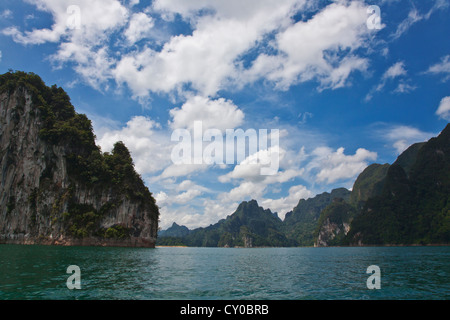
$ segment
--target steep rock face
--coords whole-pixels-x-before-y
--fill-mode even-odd
[[[38,76],[23,73],[9,74],[1,76],[0,82],[0,243],[36,244],[136,246],[153,247],[156,241],[158,224],[158,209],[151,195],[142,184],[127,185],[127,192],[121,185],[122,181],[115,183],[105,174],[102,179],[84,174],[76,174],[77,170],[84,171],[81,163],[93,160],[84,158],[88,154],[95,156],[105,165],[105,159],[95,145],[92,129],[83,131],[83,125],[90,122],[82,115],[76,114],[64,92],[55,86],[50,89],[43,84]],[[58,106],[60,97],[63,105]],[[59,135],[55,142],[56,131]]]
[[[376,196],[381,193],[384,184],[384,180],[391,165],[387,164],[382,165],[380,164],[372,164],[365,169],[358,177],[354,183],[350,197],[349,202],[359,209],[361,209],[366,201],[370,198]]]
[[[321,212],[336,199],[343,199],[348,200],[351,194],[349,190],[344,188],[331,190],[331,193],[325,192],[316,196],[313,198],[306,199],[301,199],[296,207],[292,211],[287,213],[283,222],[283,228],[286,235],[289,239],[293,239],[297,245],[308,246],[312,246],[316,240],[315,233]]]
[[[346,202],[342,199],[335,199],[332,204],[322,211],[316,231],[316,240],[314,244],[315,247],[334,246],[340,245],[342,240],[348,233],[350,229],[350,225],[357,211],[355,207]]]
[[[445,128],[438,137],[430,139],[427,143],[414,145],[403,153],[393,165],[389,168],[381,194],[368,200],[361,211],[352,222],[346,242],[351,245],[418,244],[448,244],[450,240],[450,123]]]
[[[317,247],[323,247],[332,246],[334,241],[336,245],[340,244],[335,240],[340,236],[345,236],[348,232],[350,228],[350,224],[345,222],[340,225],[336,223],[331,222],[328,217],[322,225],[318,234],[318,236],[314,246]]]

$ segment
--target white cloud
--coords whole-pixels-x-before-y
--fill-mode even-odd
[[[53,25],[49,28],[38,29],[23,32],[14,26],[3,30],[3,34],[9,35],[17,42],[25,44],[41,44],[47,42],[59,42],[58,51],[49,58],[58,65],[73,63],[75,71],[90,85],[99,90],[106,89],[112,80],[119,86],[125,84],[131,89],[135,98],[142,102],[153,92],[171,93],[193,91],[202,96],[214,96],[222,89],[232,86],[244,85],[263,78],[270,80],[279,88],[285,88],[300,81],[318,80],[321,89],[338,88],[347,85],[350,75],[355,71],[366,71],[369,61],[355,54],[356,50],[368,46],[367,40],[369,33],[365,24],[368,15],[361,1],[337,1],[324,8],[307,21],[292,22],[292,16],[315,6],[305,0],[287,0],[282,2],[273,0],[218,0],[213,2],[204,0],[183,1],[177,0],[155,1],[142,13],[133,12],[136,1],[131,1],[125,4],[118,0],[28,0],[40,10],[53,14]],[[152,46],[150,31],[154,22],[153,15],[170,20],[177,14],[191,25],[192,33],[173,35],[159,46]],[[72,4],[80,8],[80,28],[72,30],[68,24],[70,17],[66,9]],[[244,66],[244,57],[252,48],[261,52],[278,52],[274,55],[260,54],[247,70]],[[116,51],[145,38],[150,38],[138,45],[121,52]],[[275,35],[274,41],[267,41],[267,35]]]
[[[434,65],[430,66],[426,73],[437,74],[444,74],[445,78],[444,77],[444,81],[447,81],[450,77],[450,54],[446,56],[442,57],[441,62]]]
[[[190,163],[181,163],[171,162],[156,179],[188,176],[203,171],[217,164],[215,163],[206,163],[203,156],[199,164],[194,159],[194,155],[192,152],[197,142],[201,144],[202,148],[202,156],[205,149],[209,144],[209,142],[204,142],[204,134],[207,129],[215,129],[219,130],[221,134],[221,138],[225,138],[225,129],[233,129],[243,123],[244,117],[244,113],[235,105],[230,101],[222,98],[214,100],[199,96],[190,97],[180,108],[174,108],[169,111],[171,118],[169,122],[169,127],[174,130],[179,129],[185,129],[189,130],[191,146],[191,152]],[[194,124],[197,120],[201,122],[201,128],[194,128]],[[172,141],[169,146],[173,149],[180,142]],[[167,157],[171,159],[171,152]],[[198,138],[195,134],[201,134]],[[225,158],[220,160],[225,162]],[[195,139],[200,138],[199,142]]]
[[[442,99],[436,113],[441,119],[446,119],[444,120],[450,121],[450,96],[447,96]]]
[[[407,71],[405,65],[403,61],[399,61],[387,69],[384,73],[379,84],[373,87],[370,92],[366,95],[365,102],[370,101],[373,97],[374,93],[382,91],[388,82],[400,77],[401,78],[407,76]],[[402,80],[394,91],[398,93],[407,93],[416,89],[416,87],[409,84],[403,79]]]
[[[246,181],[258,182],[262,184],[263,182],[267,183],[272,182],[276,182],[273,180],[282,179],[281,176],[285,176],[285,173],[279,172],[273,176],[261,175],[261,169],[269,164],[271,160],[270,156],[271,152],[276,152],[277,159],[278,163],[283,160],[286,153],[286,151],[282,148],[274,146],[268,149],[260,150],[253,154],[249,155],[241,162],[235,166],[233,170],[226,174],[219,177],[219,181],[223,183],[229,182],[236,179],[242,179]]]
[[[112,77],[111,70],[115,62],[109,47],[110,35],[125,26],[129,18],[128,9],[117,0],[101,0],[97,1],[81,0],[28,0],[28,2],[36,6],[38,10],[50,13],[53,17],[53,24],[51,28],[35,29],[23,32],[14,26],[2,30],[3,34],[11,36],[14,41],[27,45],[40,44],[48,42],[59,42],[58,50],[50,56],[50,60],[58,66],[68,62],[73,62],[75,71],[90,85],[99,90],[106,85],[108,80]],[[73,11],[67,10],[74,7],[78,9]]]
[[[184,205],[192,203],[194,199],[206,194],[210,194],[212,191],[209,189],[199,185],[190,180],[185,180],[180,183],[175,185],[171,184],[166,184],[166,191],[160,191],[155,195],[155,199],[159,207],[174,207],[174,205]]]
[[[266,190],[266,185],[261,183],[257,183],[250,181],[242,181],[237,187],[233,188],[228,192],[221,193],[218,197],[221,203],[234,202],[241,202],[245,200],[253,199],[257,199],[262,197]]]
[[[417,86],[411,85],[405,82],[401,81],[398,86],[394,91],[394,92],[399,93],[408,93],[417,89]]]
[[[57,42],[61,40],[64,42],[73,42],[79,44],[98,44],[98,40],[103,40],[107,37],[107,33],[125,24],[128,18],[128,10],[117,0],[100,0],[96,1],[82,0],[28,0],[28,2],[36,6],[38,10],[48,12],[53,15],[54,23],[51,29],[34,29],[23,33],[15,27],[6,28],[3,32],[8,35],[11,35],[16,42],[27,44],[41,44],[47,42]],[[74,16],[79,14],[80,22],[79,29],[72,30],[70,21]],[[76,12],[68,12],[68,7],[75,6],[80,9]]]
[[[407,72],[405,68],[404,62],[401,61],[396,63],[387,70],[384,74],[382,78],[385,79],[392,79],[407,74]]]
[[[408,17],[403,20],[398,26],[396,30],[391,36],[394,40],[399,38],[411,28],[411,26],[425,18],[421,15],[416,8],[414,8],[408,13]]]
[[[286,213],[290,211],[296,206],[300,199],[307,199],[313,196],[313,193],[304,186],[302,185],[295,185],[297,186],[292,186],[289,190],[288,196],[277,199],[263,199],[259,204],[265,208],[270,208],[272,212],[277,212],[279,217],[283,220]]]
[[[154,195],[154,197],[158,206],[162,206],[166,204],[169,197],[164,191],[161,191]]]
[[[240,163],[235,166],[231,171],[223,175],[219,176],[218,180],[223,183],[231,183],[236,186],[228,192],[223,192],[219,194],[218,199],[221,203],[240,202],[245,200],[256,199],[260,204],[266,200],[266,208],[275,209],[280,212],[293,201],[286,202],[298,193],[295,188],[291,190],[289,196],[277,201],[273,199],[265,199],[265,194],[275,186],[278,186],[291,181],[302,176],[305,170],[299,167],[300,161],[293,166],[291,162],[292,158],[301,159],[301,154],[294,155],[294,152],[286,150],[278,146],[278,152],[280,169],[275,175],[261,175],[261,168],[265,166],[265,162],[268,150],[260,150],[255,153],[248,156]],[[283,201],[287,203],[283,207],[282,203]],[[273,204],[272,208],[269,204]]]
[[[356,1],[349,3],[340,1],[329,5],[309,20],[305,21],[300,21],[288,27],[277,35],[273,45],[281,54],[273,55],[261,54],[254,62],[250,70],[246,72],[247,77],[254,79],[264,77],[274,82],[281,88],[286,88],[295,83],[317,79],[321,84],[322,88],[338,88],[343,86],[353,71],[365,71],[368,65],[368,61],[355,55],[353,51],[364,46],[364,42],[369,33],[366,24],[367,15],[366,9],[360,2]],[[350,51],[347,55],[341,53],[346,50]]]
[[[134,52],[122,57],[114,71],[115,78],[120,83],[127,83],[136,96],[141,96],[149,92],[168,92],[181,89],[185,84],[189,84],[198,93],[205,96],[213,96],[229,82],[238,77],[237,70],[239,57],[244,54],[261,40],[264,34],[277,28],[289,17],[294,4],[302,1],[285,1],[281,3],[270,1],[232,1],[155,1],[152,8],[154,12],[168,17],[175,14],[179,14],[191,23],[193,30],[192,34],[174,36],[158,51],[147,48]]]
[[[179,204],[185,204],[187,203],[198,196],[202,194],[201,190],[191,189],[179,194],[178,194],[174,197],[173,202]]]
[[[216,223],[220,220],[233,213],[240,202],[222,201],[208,197],[202,197],[202,194],[209,191],[202,191],[202,187],[196,185],[195,190],[189,194],[189,191],[179,194],[171,192],[167,193],[163,191],[155,195],[155,199],[160,207],[161,227],[163,229],[169,227],[174,221],[191,229],[199,227],[203,227]],[[199,190],[203,192],[201,195]],[[188,201],[183,201],[188,199]]]
[[[203,131],[212,128],[224,131],[227,129],[233,129],[243,124],[244,114],[233,102],[222,98],[215,100],[199,96],[195,96],[190,98],[183,104],[181,108],[175,108],[169,111],[172,118],[170,124],[171,128],[175,129],[182,128],[193,129],[194,123],[196,121],[202,121]]]
[[[436,0],[433,5],[427,13],[423,14],[418,11],[414,6],[409,12],[407,17],[398,25],[396,31],[390,35],[393,40],[400,38],[404,34],[415,24],[420,21],[424,20],[428,20],[435,11],[439,10],[443,10],[447,8],[449,4],[447,0]]]
[[[162,229],[166,229],[170,227],[174,221],[178,224],[186,226],[191,230],[198,227],[205,226],[210,224],[217,223],[218,220],[216,214],[210,216],[202,213],[198,213],[196,209],[188,205],[182,205],[184,206],[172,207],[164,206],[159,209],[161,223],[160,221],[159,227]]]
[[[123,33],[127,39],[129,44],[133,44],[145,38],[153,27],[154,23],[153,19],[146,14],[141,12],[142,13],[137,13],[132,16],[129,23],[128,29]]]
[[[0,14],[0,18],[4,19],[8,19],[12,17],[13,15],[12,11],[8,9],[3,10]]]
[[[328,147],[317,147],[312,153],[312,158],[307,166],[309,172],[317,172],[315,175],[317,182],[323,182],[330,184],[339,181],[348,181],[353,179],[367,167],[369,161],[375,161],[377,158],[377,153],[369,151],[363,148],[358,149],[354,155],[345,155],[343,147],[339,148],[335,151]]]
[[[436,136],[434,133],[424,132],[416,128],[410,126],[400,125],[393,125],[385,128],[380,131],[381,136],[389,142],[399,155],[404,151],[410,146],[415,143],[422,142],[429,140],[431,137]]]
[[[136,116],[127,122],[126,126],[118,129],[110,129],[102,128],[102,134],[97,137],[97,142],[103,151],[110,151],[113,147],[114,143],[118,141],[123,141],[130,151],[134,161],[137,172],[143,175],[158,172],[170,165],[170,159],[171,147],[167,133],[162,132],[159,124],[149,118],[141,116]]]
[[[170,164],[169,166],[164,169],[160,176],[155,179],[156,180],[161,179],[159,178],[183,177],[192,175],[192,174],[207,170],[210,167],[206,164]]]
[[[279,146],[280,154],[280,169],[276,175],[270,176],[262,176],[260,170],[261,164],[254,164],[254,158],[260,157],[264,150],[260,150],[255,154],[247,156],[244,160],[229,171],[218,177],[218,181],[224,184],[222,191],[205,190],[189,179],[178,183],[172,182],[165,185],[164,191],[157,195],[158,203],[164,205],[162,217],[166,221],[173,221],[192,227],[206,226],[224,218],[235,210],[239,203],[245,200],[255,199],[262,206],[278,213],[281,218],[297,204],[300,199],[305,199],[314,195],[313,191],[297,181],[303,181],[312,185],[328,185],[336,182],[351,185],[358,174],[366,168],[369,161],[376,160],[377,154],[361,148],[353,154],[346,155],[343,148],[336,150],[324,147],[315,147],[309,155],[305,150],[305,146],[299,149],[299,143],[308,133],[299,131],[298,128],[289,128],[289,132],[283,132],[284,139],[280,140],[284,146]],[[193,165],[177,167],[173,165],[166,168],[165,177],[182,177],[209,168],[206,166],[197,168]],[[282,188],[286,185],[290,185],[287,194],[280,193]],[[312,135],[316,138],[314,145],[322,144],[316,135]],[[162,181],[163,177],[157,177],[156,180]],[[279,197],[272,196],[279,193]]]
[[[131,7],[136,5],[140,3],[140,0],[129,0],[130,5]]]

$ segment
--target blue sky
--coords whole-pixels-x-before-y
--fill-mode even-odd
[[[10,69],[38,73],[48,85],[57,84],[68,92],[77,111],[92,119],[98,143],[104,151],[109,151],[117,140],[123,140],[132,153],[136,168],[161,207],[161,227],[166,228],[174,222],[193,228],[214,223],[232,213],[241,201],[256,199],[260,205],[278,213],[281,218],[301,200],[338,187],[351,188],[358,174],[371,163],[392,163],[408,145],[436,136],[450,120],[450,4],[448,0],[429,1],[377,0],[356,1],[294,0],[157,0],[153,1],[85,0],[3,0],[0,4],[0,73]],[[178,142],[171,141],[171,134],[178,129],[192,130],[194,121],[202,121],[204,129],[256,129],[279,130],[279,169],[276,175],[263,176],[250,162],[251,154],[243,162],[224,165],[203,163],[198,165],[173,163],[171,153]],[[374,5],[380,9],[380,20],[376,21],[376,12],[367,8]]]

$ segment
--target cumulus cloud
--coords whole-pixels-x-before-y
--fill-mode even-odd
[[[446,119],[444,120],[450,121],[450,96],[447,96],[442,99],[436,113],[441,119]]]
[[[279,217],[283,220],[287,212],[291,211],[298,203],[300,199],[307,199],[315,195],[303,185],[298,185],[290,187],[287,197],[282,197],[278,199],[263,199],[260,204],[262,206],[265,208],[270,208],[272,212],[277,212]]]
[[[320,185],[321,191],[324,186],[336,183],[352,185],[358,174],[366,168],[370,161],[376,160],[377,154],[361,148],[353,154],[345,154],[344,149],[340,148],[336,150],[328,147],[315,147],[309,154],[304,146],[298,150],[298,142],[292,135],[291,139],[283,140],[283,146],[279,146],[280,168],[277,174],[268,176],[261,175],[261,164],[255,163],[254,158],[258,159],[265,150],[260,150],[256,153],[248,156],[240,163],[235,165],[228,171],[218,177],[218,181],[224,186],[213,192],[200,186],[189,179],[175,184],[171,187],[166,184],[166,189],[156,195],[158,203],[164,206],[162,215],[165,221],[175,221],[191,227],[206,226],[230,215],[236,208],[239,203],[245,200],[255,199],[263,207],[278,213],[280,219],[297,204],[300,199],[305,199],[314,196],[314,191],[309,189],[302,181],[311,185]],[[185,177],[188,169],[192,168],[192,173],[200,172],[193,166],[179,166],[181,174],[177,178]],[[176,169],[173,165],[167,169],[166,177],[176,177]],[[291,185],[285,194],[279,192],[287,184]],[[289,133],[285,133],[286,137],[289,137]]]
[[[154,23],[153,19],[145,13],[141,12],[133,15],[130,20],[129,25],[127,29],[124,34],[127,39],[129,44],[133,44],[145,38],[153,27]]]
[[[38,10],[50,13],[53,17],[53,24],[51,28],[35,29],[23,32],[14,26],[2,30],[3,34],[11,36],[14,41],[27,45],[34,45],[49,42],[59,43],[58,50],[50,56],[50,60],[57,66],[69,62],[73,62],[75,71],[90,85],[99,90],[105,86],[107,82],[112,76],[111,71],[115,62],[110,51],[110,35],[126,26],[129,19],[129,10],[117,0],[101,0],[97,1],[81,0],[29,0],[28,2],[36,6]]]
[[[277,35],[273,45],[281,54],[276,55],[262,54],[255,60],[252,66],[245,74],[251,79],[264,77],[274,82],[281,88],[286,88],[295,83],[317,79],[323,88],[338,88],[344,86],[350,74],[354,71],[363,71],[367,69],[368,61],[351,53],[362,46],[369,32],[365,25],[367,17],[366,8],[359,2],[352,2],[348,5],[344,2],[336,2],[328,6],[307,21],[300,21],[288,27]],[[342,55],[344,50],[349,50],[350,54]]]
[[[401,61],[396,63],[392,66],[385,72],[382,78],[383,80],[387,79],[391,79],[395,78],[399,76],[406,75],[407,72],[405,68],[404,62]]]
[[[37,29],[30,31],[21,32],[17,27],[11,27],[4,30],[2,33],[13,36],[14,41],[25,44],[41,44],[47,42],[56,42],[60,41],[64,43],[70,42],[76,44],[94,45],[101,41],[107,39],[108,33],[119,27],[125,25],[128,19],[128,11],[118,0],[101,0],[97,1],[81,0],[74,1],[70,0],[29,0],[28,2],[36,6],[38,10],[52,14],[54,22],[51,28]],[[75,20],[81,22],[75,28],[73,24]],[[77,10],[70,10],[70,8],[77,8]]]
[[[153,174],[158,172],[170,165],[170,157],[171,147],[166,133],[162,132],[159,124],[150,118],[141,116],[136,116],[126,123],[126,126],[120,128],[108,130],[102,127],[102,134],[97,138],[97,142],[103,151],[110,151],[113,147],[114,143],[118,141],[123,141],[130,151],[135,162],[136,170],[143,175],[152,173]]]
[[[369,151],[363,148],[358,149],[354,155],[347,155],[344,153],[345,149],[341,147],[335,151],[328,147],[317,147],[312,153],[312,158],[308,166],[308,171],[317,172],[315,175],[317,182],[323,182],[330,184],[339,181],[348,181],[357,177],[368,165],[369,161],[375,161],[377,158],[377,153]]]
[[[169,130],[180,128],[192,129],[194,121],[202,121],[204,130],[211,128],[223,130],[236,128],[244,124],[245,113],[231,101],[217,96],[221,90],[243,86],[262,80],[282,90],[301,82],[316,81],[320,90],[340,88],[349,85],[353,74],[367,70],[370,61],[359,54],[370,45],[370,32],[366,26],[367,6],[361,1],[336,1],[321,8],[306,0],[216,0],[155,0],[142,12],[137,12],[138,0],[125,1],[113,0],[26,0],[53,17],[51,27],[26,31],[14,26],[1,30],[3,34],[24,45],[36,45],[50,42],[58,45],[56,51],[49,57],[56,67],[70,65],[86,83],[99,90],[107,90],[112,85],[128,87],[134,98],[142,102],[156,92],[182,98],[181,106],[170,110],[167,129],[149,117],[134,117],[124,125],[99,117],[95,124],[97,140],[103,151],[110,151],[115,141],[123,141],[131,151],[138,172],[149,182],[162,185],[156,192],[157,203],[165,205],[161,210],[162,218],[191,226],[200,221],[204,224],[213,223],[233,212],[240,201],[250,198],[255,198],[269,208],[282,214],[291,209],[301,198],[311,196],[311,192],[299,182],[277,200],[267,196],[272,187],[303,178],[326,184],[353,178],[365,164],[377,156],[362,148],[353,155],[346,155],[343,149],[317,149],[309,154],[297,144],[279,146],[280,170],[276,175],[261,176],[261,164],[254,165],[253,156],[263,160],[266,149],[246,156],[244,160],[221,175],[218,182],[232,185],[230,191],[218,193],[215,199],[204,196],[210,191],[187,179],[212,167],[208,164],[190,165],[177,165],[171,162],[172,143]],[[153,38],[154,24],[162,22],[168,24],[181,20],[189,25],[187,32],[170,34],[157,44]],[[74,28],[68,21],[75,17],[66,10],[72,5],[79,6],[80,24]],[[300,15],[305,16],[299,22],[292,18]],[[309,143],[317,141],[317,135],[312,135]]]
[[[401,125],[391,125],[387,127],[380,130],[381,137],[387,140],[394,149],[396,150],[397,154],[401,154],[404,151],[410,146],[415,143],[422,142],[429,140],[431,137],[436,136],[436,134],[422,131],[421,130],[411,126]]]
[[[272,155],[276,157],[275,161],[278,166],[277,169],[279,169],[279,162],[284,158],[286,151],[278,146],[274,146],[267,149],[260,150],[253,154],[248,155],[246,158],[235,166],[234,169],[225,175],[219,177],[219,182],[228,182],[234,179],[243,179],[247,181],[258,182],[266,181],[270,180],[279,179],[282,173],[278,173],[274,175],[262,175],[261,173],[263,168],[269,165],[271,165]]]
[[[181,108],[175,108],[169,111],[172,118],[170,125],[172,129],[185,128],[192,130],[195,121],[201,121],[202,123],[203,130],[214,128],[223,131],[227,129],[233,129],[243,124],[245,115],[232,101],[221,98],[214,100],[199,96],[195,96],[190,98],[183,104]]]
[[[167,228],[174,222],[187,226],[191,229],[215,223],[233,212],[239,204],[235,202],[229,203],[223,203],[218,200],[210,197],[216,192],[202,186],[191,180],[183,180],[182,182],[170,185],[166,184],[167,190],[158,192],[155,196],[156,202],[160,206],[161,222],[161,228]]]
[[[28,0],[40,10],[50,13],[53,17],[53,25],[49,28],[21,31],[14,25],[1,31],[19,43],[26,44],[59,43],[58,50],[50,57],[56,66],[72,62],[75,70],[87,83],[97,89],[108,89],[112,82],[128,86],[138,101],[145,101],[152,93],[193,91],[202,96],[215,96],[220,90],[232,86],[243,85],[265,78],[280,88],[285,88],[300,81],[318,80],[321,89],[338,88],[347,85],[351,74],[356,71],[365,71],[370,61],[357,55],[356,50],[367,46],[368,31],[365,25],[367,14],[365,5],[359,1],[337,1],[327,6],[305,21],[294,22],[292,18],[296,13],[308,11],[311,4],[305,0],[288,0],[280,2],[273,0],[220,0],[211,2],[206,0],[184,1],[175,0],[155,1],[142,12],[134,12],[136,0],[125,4],[118,0]],[[163,18],[168,24],[176,15],[191,24],[192,32],[187,34],[173,34],[160,45],[154,47],[149,31],[154,26],[154,16]],[[67,22],[73,18],[67,10],[73,4],[80,9],[80,28],[72,28]],[[249,59],[246,55],[251,50],[258,52],[258,56]],[[116,49],[127,48],[118,54]],[[267,39],[274,36],[273,42]]]
[[[146,48],[139,52],[133,52],[123,57],[118,63],[114,73],[117,81],[128,84],[136,95],[142,95],[148,92],[168,92],[182,88],[186,84],[190,84],[194,90],[205,96],[212,96],[225,86],[227,82],[238,77],[236,65],[236,60],[255,45],[262,38],[264,34],[279,27],[290,14],[293,7],[296,3],[305,1],[286,1],[282,3],[270,1],[232,1],[154,1],[153,6],[153,11],[168,17],[178,14],[190,22],[194,30],[191,35],[174,35],[159,51]]]
[[[174,177],[176,178],[189,176],[192,174],[207,170],[210,166],[206,164],[173,164],[173,163],[164,169],[160,176],[156,177],[155,180]]]

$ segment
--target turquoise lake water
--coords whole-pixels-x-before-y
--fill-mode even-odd
[[[152,249],[132,248],[74,247],[40,246],[0,245],[0,300],[15,299],[30,299],[131,300],[241,300],[246,299],[257,300],[366,299],[403,300],[407,299],[446,300],[450,298],[450,247],[368,247],[346,248],[257,248],[250,249],[232,248],[158,248]],[[81,289],[68,289],[67,280],[71,275],[66,272],[69,265],[79,266]],[[380,289],[368,289],[367,280],[372,275],[365,272],[371,264],[380,267]]]

